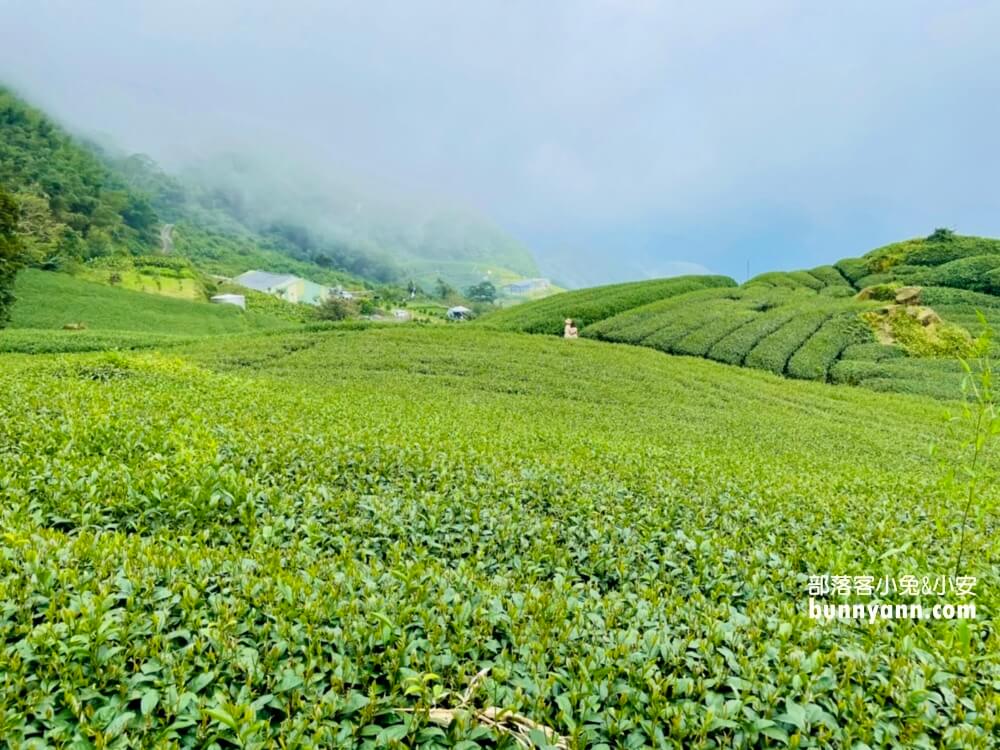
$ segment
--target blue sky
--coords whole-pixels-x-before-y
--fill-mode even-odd
[[[990,2],[654,2],[650,1],[368,2],[176,0],[170,3],[83,0],[35,2],[0,0],[0,77],[82,132],[107,134],[129,149],[143,151],[172,166],[225,150],[249,150],[337,175],[370,190],[435,199],[476,209],[532,247],[546,272],[578,285],[704,268],[733,275],[817,265],[946,225],[963,233],[1000,235],[1000,3]]]

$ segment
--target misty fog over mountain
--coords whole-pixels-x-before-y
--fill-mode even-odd
[[[830,8],[787,2],[681,4],[656,2],[456,3],[219,2],[213,3],[27,2],[1,1],[0,79],[80,133],[153,158],[170,170],[210,182],[230,182],[233,158],[264,167],[243,170],[241,188],[250,204],[268,218],[293,218],[357,238],[382,227],[379,217],[474,216],[532,251],[543,273],[571,285],[708,270],[742,279],[749,271],[814,265],[942,225],[981,235],[1000,233],[1000,199],[991,186],[1000,161],[993,134],[1000,109],[1000,52],[990,31],[1000,19],[1000,6],[987,3],[849,3]]]

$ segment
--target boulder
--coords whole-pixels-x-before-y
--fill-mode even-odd
[[[907,305],[916,305],[920,303],[921,287],[913,286],[907,286],[898,289],[895,296],[895,300],[898,304]]]
[[[924,327],[927,327],[941,322],[941,318],[933,309],[927,308],[923,308],[916,317],[916,320],[921,323]]]

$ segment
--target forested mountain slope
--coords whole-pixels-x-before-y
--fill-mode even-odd
[[[531,251],[485,219],[460,211],[420,209],[363,196],[337,184],[274,173],[251,158],[229,154],[171,175],[146,155],[121,153],[114,147],[77,138],[9,90],[0,86],[0,186],[13,195],[21,214],[19,232],[25,242],[29,265],[52,270],[77,270],[79,264],[108,264],[100,259],[119,259],[161,253],[161,227],[171,225],[167,251],[190,260],[202,272],[232,277],[250,269],[296,274],[328,285],[405,284],[412,279],[430,288],[439,276],[454,286],[479,282],[488,275],[500,279],[539,275]]]

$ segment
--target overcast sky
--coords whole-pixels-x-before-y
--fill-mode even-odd
[[[107,134],[129,150],[142,151],[173,167],[218,151],[248,150],[316,168],[397,194],[428,195],[482,212],[532,247],[547,273],[580,282],[643,277],[703,267],[738,277],[771,269],[810,267],[945,226],[964,232],[1000,236],[1000,2],[885,0],[878,2],[729,2],[577,1],[335,2],[328,0],[131,0],[0,0],[0,77],[79,132]]]

